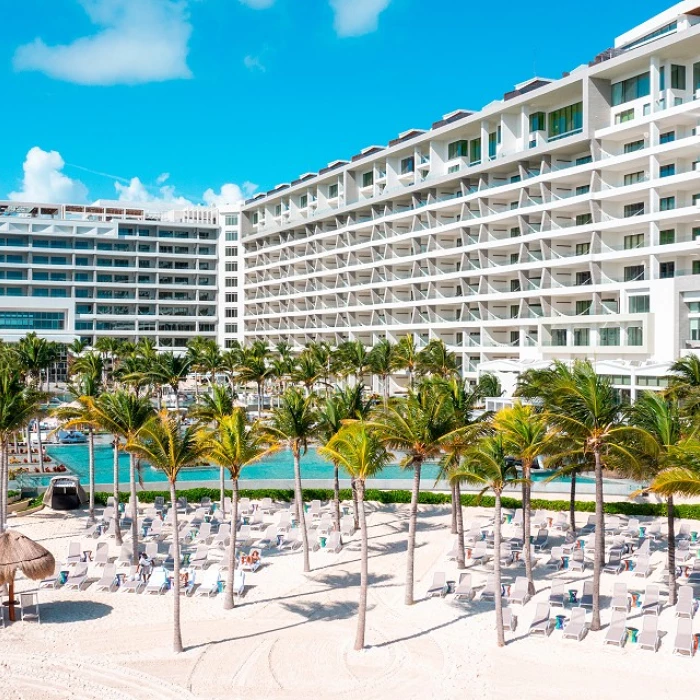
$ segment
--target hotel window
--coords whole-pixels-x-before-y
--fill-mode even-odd
[[[518,237],[521,235],[521,231],[519,227],[514,227],[510,229],[510,236],[511,238]]]
[[[631,142],[626,143],[623,148],[623,153],[629,153],[644,149],[645,145],[645,141],[643,140],[638,140]]]
[[[238,301],[238,294],[236,293],[227,292],[225,296],[226,302],[229,303],[237,303]]]
[[[364,188],[372,186],[374,183],[374,171],[367,171],[362,176],[362,187]]]
[[[518,318],[519,312],[519,305],[511,305],[510,308],[510,318]]]
[[[299,200],[299,205],[300,209],[305,209],[308,205],[308,195],[302,195]]]
[[[675,243],[675,229],[664,230],[660,231],[659,236],[659,244],[662,245],[671,244]]]
[[[238,331],[238,325],[234,323],[229,323],[225,324],[225,332],[228,333],[237,333]]]
[[[488,147],[488,155],[490,159],[495,159],[497,152],[497,147],[499,142],[498,137],[498,132],[492,132],[489,134]]]
[[[530,115],[529,120],[529,128],[530,132],[542,131],[546,130],[546,114],[543,112],[537,112]]]
[[[459,157],[467,157],[469,148],[469,142],[465,140],[460,140],[448,144],[448,161]]]
[[[659,87],[660,91],[664,91],[666,88],[665,72],[665,68],[666,67],[662,66],[659,69]]]
[[[228,257],[233,257],[237,256],[238,252],[238,248],[235,246],[227,246],[225,249],[225,255]]]
[[[251,217],[252,226],[253,225],[257,225],[259,221],[259,216],[258,212],[254,212]]]
[[[612,105],[615,106],[646,96],[650,94],[650,73],[646,72],[637,76],[612,84]]]
[[[275,206],[275,216],[280,216],[282,212],[282,208],[281,204],[279,204]]]
[[[603,328],[599,330],[599,344],[602,346],[620,346],[620,328]]]
[[[643,202],[631,204],[624,206],[623,213],[624,218],[635,217],[633,216],[643,215],[645,212],[645,206]]]
[[[644,171],[637,171],[637,172],[626,174],[624,176],[623,182],[625,186],[638,183],[644,181],[645,175]]]
[[[573,332],[574,342],[574,346],[590,346],[590,332],[589,328],[575,328]]]
[[[510,291],[513,292],[520,292],[521,290],[520,281],[517,279],[510,281]]]
[[[225,217],[225,225],[228,226],[237,226],[238,224],[238,214],[226,214]]]
[[[585,255],[589,254],[591,243],[581,243],[576,245],[575,250],[575,255],[578,256]]]
[[[519,261],[519,253],[512,253],[510,256],[510,264],[517,264]]]
[[[693,260],[692,263],[692,274],[695,275],[700,274],[700,260]]]
[[[567,333],[566,329],[551,329],[551,346],[567,346]]]
[[[226,241],[230,241],[229,242],[238,240],[238,231],[236,230],[227,230],[226,233]]]
[[[415,170],[415,160],[413,156],[411,156],[401,160],[400,165],[400,174],[403,175],[413,173]]]
[[[578,195],[582,195],[590,192],[590,185],[584,185],[582,186],[577,186],[575,190],[575,193],[578,197]]]
[[[576,215],[575,222],[575,226],[587,225],[593,223],[592,213],[586,213],[584,214]]]
[[[675,209],[676,205],[675,200],[675,196],[666,197],[660,198],[659,202],[660,206],[660,211],[667,211]]]
[[[558,138],[582,129],[583,121],[583,102],[577,103],[549,113],[549,139]]]
[[[641,327],[629,327],[627,330],[627,346],[633,346],[638,347],[643,345],[643,331]]]
[[[661,262],[659,266],[659,273],[660,279],[664,279],[673,278],[675,275],[675,262],[671,261],[672,262]]]
[[[628,266],[624,268],[624,282],[644,280],[645,276],[645,269],[644,265],[636,265],[632,266]]]
[[[682,65],[671,65],[671,88],[673,89],[686,90],[686,67]]]
[[[660,135],[659,140],[660,144],[664,144],[669,143],[675,141],[675,131],[670,131],[664,133]]]
[[[644,234],[632,234],[624,237],[623,244],[624,249],[626,250],[644,247],[645,242],[644,239]]]
[[[620,124],[629,121],[633,120],[635,114],[634,109],[627,109],[615,115],[615,124]]]
[[[469,161],[470,165],[475,165],[481,162],[481,138],[470,140],[469,145]]]
[[[238,282],[237,278],[230,277],[226,277],[225,280],[225,286],[228,287],[234,287],[238,286]]]
[[[339,196],[338,195],[339,187],[337,183],[329,185],[328,192],[328,196],[331,200]]]
[[[668,164],[660,167],[660,178],[672,176],[676,174],[676,168],[675,164]]]
[[[577,286],[583,286],[592,284],[592,277],[590,271],[582,271],[576,273],[575,278],[575,282]]]
[[[575,305],[576,311],[576,316],[586,315],[590,315],[592,306],[592,300],[577,300]]]
[[[238,270],[238,265],[237,261],[231,261],[225,263],[225,271],[228,272],[237,272]]]
[[[642,296],[633,296],[629,297],[628,303],[629,313],[648,313],[650,308],[650,298],[647,294]]]

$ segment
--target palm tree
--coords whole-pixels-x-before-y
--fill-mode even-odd
[[[151,367],[149,373],[149,377],[152,383],[158,386],[169,386],[174,393],[175,399],[175,411],[179,413],[179,387],[182,382],[185,381],[192,365],[192,361],[190,357],[176,355],[172,352],[165,352],[158,355],[156,361]]]
[[[323,368],[318,362],[315,356],[310,352],[305,350],[301,352],[296,362],[291,369],[291,377],[292,381],[303,385],[308,395],[310,395],[314,386],[323,375]]]
[[[373,418],[371,425],[384,445],[405,455],[399,464],[404,468],[413,470],[413,483],[409,519],[408,548],[405,597],[405,603],[409,605],[413,604],[415,542],[416,537],[418,502],[420,487],[421,468],[426,461],[439,459],[443,445],[456,435],[453,431],[453,416],[444,394],[427,385],[416,393],[412,392],[405,398],[397,399]]]
[[[415,341],[415,336],[412,334],[408,334],[399,340],[395,348],[394,356],[393,360],[394,368],[398,370],[406,370],[409,377],[409,388],[413,390],[414,382],[414,377],[419,363],[418,359],[419,351]]]
[[[115,444],[114,448],[115,458],[114,491],[115,502],[119,502],[118,452],[121,446],[120,439],[125,441],[124,450],[129,453],[129,468],[133,557],[135,563],[138,559],[138,516],[136,486],[136,453],[130,451],[129,444],[134,442],[145,425],[154,416],[154,410],[149,400],[120,390],[112,393],[102,393],[96,400],[91,401],[89,411],[95,423],[114,436]],[[119,528],[117,527],[118,538],[120,539]]]
[[[678,400],[649,391],[641,394],[629,411],[630,422],[652,437],[651,450],[646,451],[643,470],[643,477],[656,477],[667,470],[686,467],[687,461],[685,456],[695,443],[697,430],[683,414]],[[668,538],[669,604],[676,605],[675,526],[674,493],[665,494],[667,504]],[[651,486],[651,491],[656,488],[654,479]]]
[[[535,407],[517,402],[511,407],[502,409],[494,416],[493,427],[502,437],[505,448],[510,456],[520,461],[522,466],[523,550],[527,577],[531,595],[535,592],[532,568],[532,557],[530,543],[531,526],[530,491],[531,470],[538,458],[558,451],[560,437],[557,431],[550,428],[546,414],[537,411]]]
[[[255,383],[257,388],[258,419],[262,418],[263,398],[263,391],[265,382],[272,372],[265,355],[260,352],[260,348],[253,347],[244,349],[236,373],[238,381],[244,384],[251,383]]]
[[[89,346],[89,340],[82,338],[77,338],[67,345],[67,350],[73,357],[77,357],[81,355]]]
[[[295,496],[296,506],[296,515],[302,534],[304,565],[304,572],[310,572],[308,536],[305,523],[301,474],[301,458],[308,450],[309,441],[318,433],[318,414],[314,406],[313,397],[305,397],[302,392],[295,388],[289,388],[281,398],[280,404],[272,413],[272,419],[269,427],[270,439],[285,445],[291,450],[294,462]]]
[[[120,341],[114,338],[104,336],[97,339],[95,345],[95,349],[102,355],[105,362],[105,375],[103,383],[107,386],[111,383],[115,360],[120,347]]]
[[[239,480],[243,468],[263,458],[276,448],[268,445],[261,427],[257,423],[250,426],[246,423],[245,409],[236,408],[231,415],[222,417],[214,429],[206,432],[201,437],[207,459],[222,468],[228,470],[232,483],[232,495],[231,538],[229,552],[229,561],[224,600],[224,609],[230,609],[234,607],[233,588],[233,581],[235,565],[236,531],[238,520]]]
[[[418,355],[418,373],[423,375],[428,374],[446,379],[458,374],[458,370],[456,356],[448,350],[443,340],[432,339],[427,345]]]
[[[173,648],[176,653],[183,652],[180,616],[180,547],[178,531],[176,482],[181,469],[196,466],[202,462],[205,454],[205,447],[198,438],[196,427],[183,427],[178,417],[169,415],[166,410],[157,415],[150,418],[137,434],[132,435],[127,443],[126,449],[132,454],[136,455],[148,462],[151,466],[164,472],[169,482],[171,505],[173,513],[172,529],[175,534],[173,538],[173,611],[174,615],[173,640]]]
[[[495,499],[494,524],[494,560],[495,604],[497,624],[497,642],[500,647],[505,645],[503,622],[500,553],[502,537],[501,532],[501,502],[504,489],[508,486],[524,482],[518,476],[516,467],[507,460],[508,452],[503,435],[497,432],[483,437],[468,450],[461,465],[452,472],[451,479],[456,483],[462,482],[482,487],[479,498],[487,491],[493,492]]]
[[[578,361],[570,368],[562,368],[552,375],[552,403],[548,405],[548,415],[553,424],[572,442],[571,454],[593,456],[595,476],[595,518],[596,522],[593,588],[593,605],[591,629],[595,631],[600,630],[600,579],[605,542],[604,536],[603,491],[603,465],[605,460],[626,461],[631,465],[638,461],[634,444],[646,440],[644,431],[622,424],[620,398],[607,377],[597,375],[589,361]]]
[[[379,378],[381,383],[384,405],[388,404],[390,389],[390,380],[394,365],[395,347],[388,339],[381,339],[371,350],[369,354],[369,363],[371,372]]]
[[[360,339],[352,341],[347,341],[341,344],[338,349],[339,357],[345,373],[354,376],[356,383],[361,382],[363,376],[370,367],[370,361],[369,352]]]
[[[8,500],[9,454],[8,446],[10,435],[26,425],[37,410],[40,401],[39,394],[34,390],[25,386],[18,367],[4,366],[0,370],[0,532],[4,532],[6,528]]]
[[[15,351],[20,369],[26,373],[32,386],[36,389],[41,390],[43,386],[42,373],[47,370],[58,358],[58,344],[37,336],[34,331],[19,340],[15,347]]]
[[[503,390],[501,386],[500,382],[496,376],[490,373],[484,373],[479,379],[478,385],[479,391],[482,397],[499,397],[503,394]]]
[[[361,650],[364,646],[368,589],[368,538],[365,508],[365,484],[367,479],[376,476],[389,462],[392,457],[387,451],[375,433],[361,422],[343,427],[324,447],[319,448],[320,454],[327,457],[334,463],[341,465],[355,482],[358,494],[361,543],[360,599],[358,609],[358,622],[354,650]]]

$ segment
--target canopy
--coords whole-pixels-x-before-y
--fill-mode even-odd
[[[52,508],[59,510],[66,510],[78,508],[89,500],[80,482],[80,479],[75,476],[65,475],[52,478],[43,498],[43,504]]]
[[[19,532],[13,530],[9,530],[0,534],[0,584],[13,582],[17,569],[21,570],[28,578],[35,580],[41,580],[53,574],[55,567],[55,560],[53,555],[42,546]]]

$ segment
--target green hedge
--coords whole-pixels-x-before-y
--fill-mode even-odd
[[[609,514],[618,514],[630,516],[667,516],[666,504],[628,502],[609,502],[604,504],[604,511]],[[367,489],[366,500],[385,504],[410,503],[412,493],[407,490],[387,490]],[[240,496],[255,499],[267,497],[280,502],[292,502],[294,495],[293,489],[240,489]],[[220,494],[219,489],[205,488],[195,488],[184,490],[178,490],[178,497],[186,497],[189,503],[198,503],[204,496],[217,500]],[[570,505],[569,500],[556,500],[532,499],[531,504],[532,509],[568,512]],[[419,503],[433,505],[445,505],[451,502],[451,494],[436,492],[422,492],[419,496]],[[490,496],[479,497],[472,494],[463,494],[461,500],[465,507],[485,506],[494,507],[494,498]],[[700,520],[700,504],[696,505],[675,505],[675,515],[680,518]],[[333,491],[329,489],[304,489],[303,494],[306,501],[315,499],[327,501],[333,499]],[[169,491],[140,491],[137,496],[142,503],[152,503],[158,495],[169,501]],[[595,503],[591,501],[575,501],[575,508],[577,512],[591,513],[595,512]],[[509,509],[521,508],[521,500],[504,496],[502,506]],[[94,495],[97,503],[105,506],[110,493],[99,492]],[[351,500],[351,491],[348,489],[340,489],[340,500]],[[129,497],[128,492],[120,492],[120,501],[126,503]],[[231,496],[231,491],[226,489],[226,495]]]

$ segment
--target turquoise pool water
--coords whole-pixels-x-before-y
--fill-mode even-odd
[[[293,478],[293,460],[290,451],[280,451],[261,461],[245,468],[242,475],[242,481],[251,480],[277,480]],[[47,453],[53,458],[66,465],[71,471],[80,476],[83,483],[88,483],[88,450],[86,445],[47,445]],[[333,466],[317,454],[315,450],[310,450],[301,461],[302,476],[306,479],[328,479],[333,477]],[[113,479],[113,448],[108,445],[95,445],[95,483],[111,483]],[[219,480],[219,469],[202,467],[184,470],[179,477],[180,481],[198,481]],[[377,478],[388,480],[411,478],[408,474],[395,464],[383,470]],[[166,482],[165,476],[161,472],[144,465],[141,470],[143,482]],[[119,456],[120,482],[129,482],[129,456],[121,452]],[[436,465],[425,465],[421,475],[427,480],[434,479],[439,471]],[[347,477],[341,473],[341,478]]]

